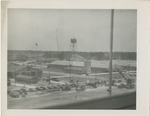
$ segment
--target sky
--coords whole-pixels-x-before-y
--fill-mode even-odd
[[[100,10],[96,9],[76,10],[70,9],[66,10],[58,9],[9,9],[8,12],[8,50],[30,50],[53,51],[70,51],[70,44],[71,46],[70,39],[75,37],[77,40],[76,49],[79,51],[85,51],[92,52],[96,51],[100,52],[105,51],[109,51],[110,47],[110,40],[111,10]],[[136,10],[114,10],[114,30],[113,51],[126,52],[136,52],[136,43],[137,17]],[[35,45],[37,42],[38,46]],[[58,44],[56,43],[58,39]]]

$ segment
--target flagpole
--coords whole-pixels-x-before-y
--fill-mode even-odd
[[[33,61],[36,63],[36,47],[36,43],[34,43],[34,57]],[[35,61],[34,61],[34,60],[35,60]]]
[[[113,55],[113,29],[114,23],[113,25],[114,21],[114,9],[111,9],[111,24],[110,37],[110,59],[109,72],[110,76],[109,81],[109,96],[111,96],[112,92],[112,86],[111,88],[112,80],[112,61],[113,57],[112,59]]]
[[[39,44],[35,43],[35,62],[37,65],[37,55],[36,57],[37,53],[36,54],[37,50],[38,45]]]

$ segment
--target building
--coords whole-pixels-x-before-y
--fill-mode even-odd
[[[97,62],[87,61],[82,62],[76,61],[55,61],[51,63],[47,66],[50,68],[54,68],[56,70],[61,70],[67,73],[68,73],[72,72],[70,73],[83,74],[97,73],[100,72],[107,72],[108,70],[108,66],[106,65],[102,65]]]
[[[62,71],[68,73],[84,74],[97,73],[104,73],[109,72],[109,61],[100,61],[92,60],[88,60],[86,61],[59,61],[55,61],[49,64],[48,63],[48,68],[52,68],[56,70],[57,72],[57,70]],[[118,60],[113,60],[113,65],[118,65],[122,67],[124,71],[125,70],[134,70],[135,72],[136,68],[136,61],[132,61]],[[115,71],[115,69],[112,70]]]
[[[40,80],[40,79],[34,76],[30,76],[22,75],[18,75],[15,77],[15,81],[21,83],[35,84]]]
[[[85,73],[83,69],[84,68],[78,67],[67,67],[63,69],[65,71],[63,72],[69,73],[82,74],[84,74]]]
[[[91,61],[84,61],[84,65],[83,63],[84,66],[76,66],[72,65],[68,66],[65,68],[63,68],[63,71],[67,73],[71,73],[80,74],[90,74],[91,72]]]
[[[7,74],[8,72],[8,78],[15,79],[15,80],[21,82],[19,81],[30,82],[32,80],[36,80],[37,78],[37,80],[41,78],[42,76],[42,70],[34,68],[33,68],[30,66],[20,65],[8,64],[8,69]]]

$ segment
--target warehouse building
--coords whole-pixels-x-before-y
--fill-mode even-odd
[[[42,71],[38,69],[34,68],[33,68],[30,66],[20,65],[8,64],[8,69],[7,74],[8,72],[8,78],[10,79],[14,79],[19,82],[34,83],[38,81],[42,76]]]
[[[48,63],[48,68],[52,68],[56,70],[57,72],[57,70],[61,71],[60,70],[67,73],[85,74],[96,73],[104,73],[109,72],[109,61],[98,61],[92,60],[88,60],[83,62],[75,61],[55,61],[49,64]],[[124,71],[125,70],[136,70],[136,63],[133,61],[126,61],[118,60],[114,60],[113,63],[113,65],[118,65],[122,67]],[[113,69],[114,71],[116,70],[114,69]]]
[[[15,81],[21,83],[35,84],[40,80],[40,79],[34,76],[30,76],[22,75],[18,75],[15,77]]]
[[[48,65],[49,68],[55,68],[57,70],[62,70],[64,72],[68,73],[83,74],[97,73],[100,72],[107,72],[108,70],[108,66],[106,65],[100,65],[96,62],[88,61],[81,62],[77,61],[55,61]]]

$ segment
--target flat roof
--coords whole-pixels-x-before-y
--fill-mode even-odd
[[[18,65],[11,63],[9,63],[7,69],[8,69],[7,72],[15,72],[25,68],[29,67],[31,66],[23,65]],[[40,69],[36,69],[38,68],[31,67],[31,68],[39,71],[43,71]]]
[[[83,67],[84,66],[84,62],[78,61],[55,61],[49,64],[55,65],[59,65],[70,66],[68,65]],[[109,68],[109,60],[105,61],[90,60],[91,62],[91,67],[100,68]],[[113,65],[117,64],[115,65],[125,66],[129,66],[136,67],[136,61],[126,60],[113,60]]]
[[[15,77],[23,79],[30,79],[34,78],[34,76],[22,75],[18,75]]]
[[[76,67],[67,67],[63,69],[72,70],[82,70],[84,68]]]

